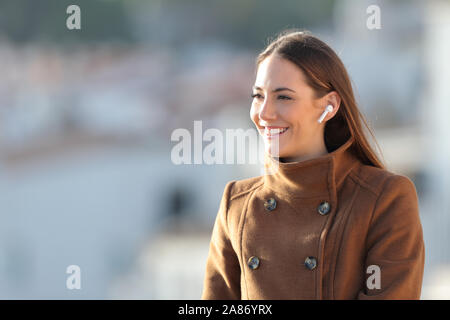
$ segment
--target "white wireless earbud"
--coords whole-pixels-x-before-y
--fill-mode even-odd
[[[318,120],[319,123],[322,123],[323,120],[328,113],[333,111],[333,109],[332,105],[328,105],[326,108],[326,109],[322,114]]]

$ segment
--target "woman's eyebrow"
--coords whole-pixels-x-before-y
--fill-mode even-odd
[[[295,93],[295,91],[289,88],[285,87],[280,87],[275,89],[271,92],[275,92],[273,93],[277,92],[287,90]],[[257,86],[253,86],[253,89],[258,90],[262,90],[261,88]]]

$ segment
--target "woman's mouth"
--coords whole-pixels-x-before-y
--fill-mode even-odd
[[[272,139],[281,135],[285,133],[289,128],[289,127],[268,127],[264,127],[264,137],[268,139]]]

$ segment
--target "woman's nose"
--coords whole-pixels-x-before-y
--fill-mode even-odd
[[[264,121],[267,121],[272,120],[276,118],[276,109],[271,103],[266,100],[263,104],[261,104],[259,112],[259,118]]]

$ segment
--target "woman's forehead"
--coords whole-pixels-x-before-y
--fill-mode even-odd
[[[296,91],[300,90],[306,86],[303,74],[299,67],[290,61],[286,59],[275,56],[271,56],[263,60],[259,65],[254,86],[258,87],[262,89],[271,91],[277,88],[282,87],[290,88]]]

